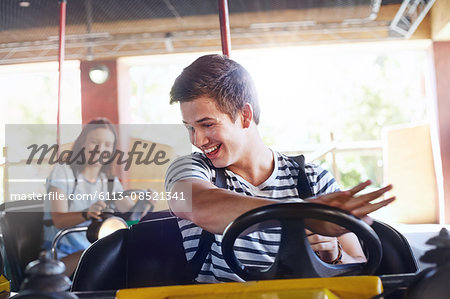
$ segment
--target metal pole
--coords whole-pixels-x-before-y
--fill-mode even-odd
[[[222,51],[223,55],[230,56],[231,48],[230,28],[229,21],[228,4],[228,0],[218,0],[219,11],[219,15],[220,29],[221,35]]]
[[[60,230],[55,236],[52,242],[51,253],[53,259],[58,259],[57,254],[57,246],[58,246],[61,239],[66,235],[72,233],[79,232],[83,232],[88,230],[88,226],[79,226],[75,227],[72,227]]]
[[[61,97],[62,89],[61,91],[62,79],[62,75],[63,65],[65,53],[65,36],[66,14],[66,8],[67,0],[59,0],[60,9],[59,38],[59,60],[58,69],[59,73],[58,82],[58,92],[57,115],[57,135],[58,155],[59,157],[60,134],[60,115]]]

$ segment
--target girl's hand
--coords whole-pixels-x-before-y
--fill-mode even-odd
[[[92,219],[92,218],[96,219],[100,219],[100,216],[104,208],[106,208],[106,203],[102,201],[98,201],[91,205],[87,211],[87,215],[88,219]]]

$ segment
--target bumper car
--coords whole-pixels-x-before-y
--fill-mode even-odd
[[[229,225],[224,234],[222,245],[223,255],[230,268],[247,282],[237,282],[213,284],[194,284],[184,250],[176,217],[172,216],[168,211],[151,213],[152,218],[116,232],[95,242],[84,252],[74,276],[70,294],[83,298],[347,298],[425,298],[420,292],[428,287],[431,281],[438,282],[449,278],[449,271],[439,267],[432,270],[419,272],[409,244],[404,237],[393,228],[379,221],[375,220],[372,226],[336,208],[310,203],[290,203],[270,205],[250,211],[239,217]],[[321,261],[309,246],[304,233],[304,219],[317,219],[331,222],[344,227],[358,236],[363,246],[367,259],[366,263],[334,265],[327,264]],[[263,269],[243,265],[236,257],[233,247],[236,238],[250,227],[271,220],[277,220],[282,229],[279,250],[271,267]],[[433,287],[435,292],[433,298],[445,298],[448,294],[448,285],[441,283],[438,288]],[[439,241],[445,245],[447,241]]]

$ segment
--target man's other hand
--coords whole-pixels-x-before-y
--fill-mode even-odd
[[[392,189],[392,184],[371,192],[360,195],[356,195],[370,185],[372,181],[368,180],[346,191],[341,191],[330,193],[314,198],[310,199],[310,202],[322,204],[338,208],[348,212],[353,215],[361,219],[370,225],[372,224],[372,219],[367,215],[389,204],[395,200],[395,196],[372,203],[376,199],[377,199],[387,192]],[[347,230],[335,224],[327,222],[315,220],[308,220],[307,224],[314,232],[330,236],[338,236],[347,232]]]

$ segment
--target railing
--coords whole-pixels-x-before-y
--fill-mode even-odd
[[[340,174],[337,164],[336,159],[336,155],[340,153],[351,152],[383,152],[383,144],[381,140],[371,140],[369,141],[363,141],[341,142],[331,142],[325,145],[321,146],[314,150],[309,149],[305,148],[297,151],[283,151],[284,154],[291,155],[297,155],[301,154],[305,155],[305,160],[308,162],[314,162],[320,160],[324,158],[329,154],[331,154],[331,172],[339,185],[342,185]]]
[[[342,186],[342,182],[336,160],[336,155],[347,152],[383,152],[383,145],[381,140],[372,140],[370,141],[337,142],[330,142],[325,145],[312,149],[312,147],[300,149],[296,151],[284,151],[282,152],[288,155],[295,155],[304,154],[307,162],[314,162],[322,159],[331,153],[331,172],[335,178],[338,184]],[[0,199],[0,202],[4,201],[8,193],[8,163],[4,163],[0,164],[0,169],[3,175],[3,195]]]

